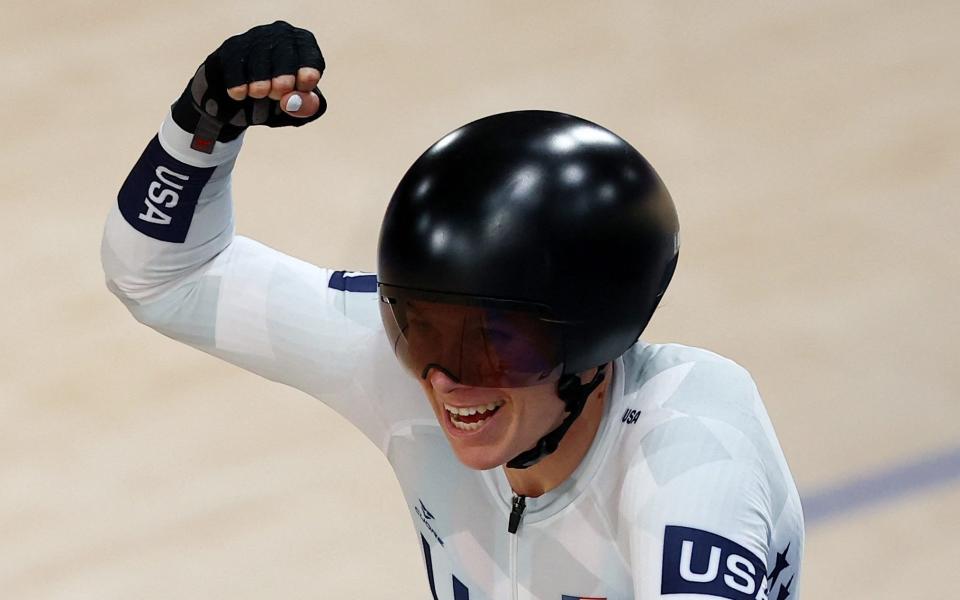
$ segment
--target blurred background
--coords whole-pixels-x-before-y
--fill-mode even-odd
[[[168,2],[90,2],[9,2],[0,21],[0,70],[7,84],[0,112],[2,295],[0,362],[0,595],[4,598],[428,598],[429,593],[408,512],[386,460],[342,419],[316,401],[168,340],[137,324],[104,287],[98,258],[102,222],[124,178],[200,61],[226,37],[279,17],[315,32],[329,64],[321,84],[331,108],[320,121],[300,130],[253,129],[247,136],[234,181],[239,232],[326,267],[372,270],[382,210],[404,170],[430,143],[460,124],[491,113],[524,108],[555,109],[595,120],[634,143],[660,171],[681,212],[683,252],[675,281],[645,338],[706,347],[746,365],[758,382],[806,505],[808,526],[802,597],[874,600],[949,596],[957,587],[960,487],[959,235],[960,99],[960,4],[951,1],[667,2]]]

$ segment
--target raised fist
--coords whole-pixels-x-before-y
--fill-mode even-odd
[[[257,26],[242,34],[231,37],[206,58],[171,109],[173,118],[180,127],[194,135],[191,147],[201,152],[212,153],[215,141],[227,142],[238,137],[247,126],[266,125],[270,127],[299,126],[318,118],[326,111],[326,101],[316,86],[326,65],[313,33],[276,20],[273,24]]]

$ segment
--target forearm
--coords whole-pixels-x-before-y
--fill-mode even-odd
[[[128,304],[145,304],[182,284],[229,245],[233,238],[233,222],[230,186],[232,169],[242,142],[242,136],[234,141],[216,144],[212,154],[201,153],[190,148],[191,135],[179,128],[168,114],[156,138],[152,140],[129,174],[107,219],[101,249],[102,263],[109,288]]]

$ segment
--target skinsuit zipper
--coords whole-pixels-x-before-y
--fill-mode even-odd
[[[512,508],[509,518],[508,527],[508,531],[511,535],[510,544],[510,567],[512,590],[512,600],[518,600],[517,558],[518,550],[518,537],[517,533],[526,503],[526,497],[522,495],[513,495]]]

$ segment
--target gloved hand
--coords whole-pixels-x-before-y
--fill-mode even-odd
[[[204,61],[172,107],[173,120],[183,129],[194,134],[191,147],[199,152],[212,153],[215,141],[227,142],[236,138],[250,125],[266,125],[270,127],[299,126],[319,118],[326,110],[326,100],[316,86],[325,67],[325,63],[313,33],[276,20],[273,24],[257,26],[244,33],[229,38]]]

